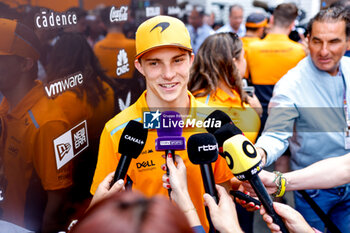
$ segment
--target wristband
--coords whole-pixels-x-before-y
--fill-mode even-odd
[[[282,197],[285,193],[287,181],[286,179],[281,172],[275,171],[274,172],[276,176],[273,182],[276,184],[277,190],[276,192],[272,194],[275,197]]]

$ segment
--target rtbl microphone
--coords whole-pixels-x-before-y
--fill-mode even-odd
[[[214,135],[218,142],[218,144],[223,146],[223,152],[222,154],[233,174],[241,181],[248,180],[253,188],[266,211],[273,219],[274,222],[279,225],[282,232],[287,233],[288,231],[282,220],[277,214],[273,208],[273,202],[266,190],[258,175],[262,168],[262,162],[260,156],[258,156],[256,149],[252,143],[243,135],[241,130],[231,121],[225,124],[214,132]],[[219,113],[216,113],[217,120],[220,120],[220,116],[221,114],[223,119],[227,119],[227,115],[223,112]]]
[[[200,134],[195,134],[191,136],[188,140],[187,150],[189,159],[193,164],[199,164],[202,176],[205,192],[212,196],[217,204],[218,202],[218,196],[217,191],[215,185],[214,177],[211,164],[217,160],[218,156],[218,145],[215,138],[212,134],[206,133],[198,133]],[[215,232],[215,229],[212,223],[208,209],[206,207],[206,212],[207,218],[209,222],[210,227],[209,232]]]
[[[186,150],[186,141],[184,137],[182,137],[182,129],[179,124],[182,120],[181,116],[178,112],[174,111],[165,111],[161,113],[160,120],[161,122],[160,127],[157,131],[158,137],[155,141],[155,147],[156,151],[165,151],[165,158],[167,158],[168,154],[171,154],[173,159],[175,158],[175,150]],[[168,190],[169,198],[170,196],[171,188]],[[169,175],[169,172],[167,168],[167,175]]]
[[[131,159],[136,159],[142,151],[145,145],[147,138],[148,130],[144,128],[142,123],[133,120],[129,121],[122,134],[119,143],[118,153],[122,154],[116,169],[113,182],[111,186],[119,179],[124,179],[128,169],[130,165]]]

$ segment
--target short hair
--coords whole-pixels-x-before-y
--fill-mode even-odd
[[[203,17],[205,14],[205,10],[203,6],[199,5],[195,5],[193,6],[193,10],[195,10],[198,14],[199,16]]]
[[[233,8],[238,8],[242,10],[243,11],[244,10],[242,6],[238,4],[233,4],[235,5],[231,5],[229,8],[229,15],[231,15],[231,12]]]
[[[287,27],[292,23],[293,23],[296,18],[298,15],[298,10],[297,6],[293,3],[282,3],[277,6],[273,12],[274,21],[274,25],[277,26],[283,27]]]
[[[156,196],[149,199],[140,193],[127,191],[128,192],[117,193],[95,204],[74,227],[71,232],[74,233],[97,233],[101,232],[106,233],[159,233],[165,232],[170,233],[194,233],[185,216],[180,209],[163,196]]]
[[[331,7],[320,11],[309,21],[307,29],[309,34],[310,35],[311,35],[313,24],[315,21],[320,22],[337,22],[344,21],[345,23],[345,29],[346,37],[349,38],[350,34],[350,25],[349,8],[339,7]]]

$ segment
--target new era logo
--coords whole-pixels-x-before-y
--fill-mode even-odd
[[[68,143],[64,143],[66,144],[59,144],[55,147],[57,147],[57,149],[58,152],[59,158],[61,161],[65,155],[68,154],[69,151],[71,147],[72,146]]]
[[[117,65],[116,74],[119,76],[128,72],[129,72],[129,64],[127,54],[125,50],[123,49],[121,49],[118,54],[117,57]]]
[[[160,116],[161,114],[158,109],[157,111],[145,112],[144,111],[143,119],[144,117],[144,122],[143,124],[144,128],[151,129],[159,129],[160,127]]]
[[[56,161],[57,169],[59,169],[69,162],[71,160],[85,149],[88,147],[88,140],[87,125],[85,120],[80,123],[57,138],[53,140],[55,152]]]

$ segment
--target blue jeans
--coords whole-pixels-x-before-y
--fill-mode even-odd
[[[305,190],[309,195],[320,207],[330,218],[333,222],[339,229],[343,233],[350,233],[350,184],[345,185],[330,189],[314,190]],[[315,228],[323,232],[325,231],[325,226],[323,222],[298,192],[294,192],[295,203],[295,207],[303,216],[310,225]]]

